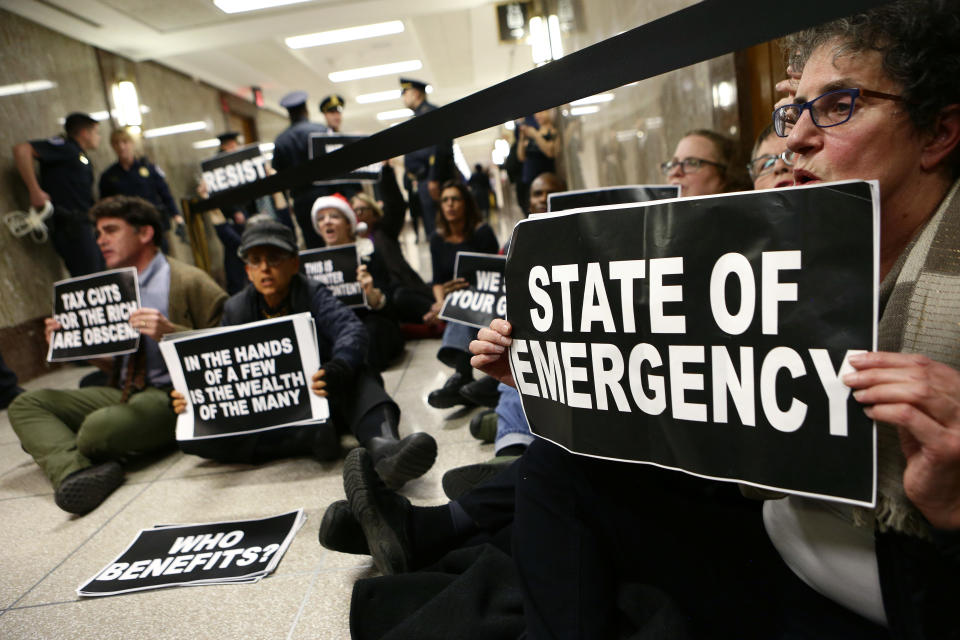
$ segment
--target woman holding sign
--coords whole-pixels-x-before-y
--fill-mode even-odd
[[[345,199],[338,194],[318,198],[313,205],[313,219],[315,228],[319,236],[325,240],[327,248],[356,243],[360,263],[357,268],[357,281],[361,284],[369,308],[354,308],[355,312],[366,328],[370,339],[370,346],[367,357],[367,364],[377,371],[383,371],[392,362],[403,353],[404,342],[396,312],[385,290],[391,290],[388,270],[376,250],[369,251],[369,241],[365,241],[367,251],[363,249],[357,238],[357,215]]]
[[[454,279],[455,258],[459,252],[495,253],[499,252],[499,244],[492,228],[483,222],[467,185],[449,180],[443,187],[441,194],[441,209],[437,214],[435,231],[430,239],[431,260],[432,264],[434,304],[423,319],[426,323],[436,321],[446,296],[452,292],[467,287],[468,283],[463,279]],[[442,387],[431,392],[428,397],[428,403],[435,408],[447,408],[460,404],[474,404],[460,394],[460,388],[474,380],[468,348],[470,342],[476,335],[476,329],[469,326],[450,322],[445,328],[441,347],[437,356],[440,361],[455,370]]]

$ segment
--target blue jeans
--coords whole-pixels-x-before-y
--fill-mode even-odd
[[[468,368],[470,355],[469,348],[470,342],[476,338],[478,329],[470,326],[452,322],[447,322],[442,339],[442,344],[438,352],[437,356],[440,361],[450,367],[460,372],[465,363]]]
[[[495,453],[506,447],[517,444],[527,446],[534,440],[521,405],[519,393],[516,388],[500,383],[498,387],[500,397],[496,410],[498,419],[495,443]]]

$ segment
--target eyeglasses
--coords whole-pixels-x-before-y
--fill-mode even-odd
[[[746,165],[751,178],[755,180],[757,178],[769,174],[774,168],[778,159],[783,161],[788,166],[793,166],[796,153],[790,150],[787,150],[779,154],[766,154],[758,156]]]
[[[664,175],[669,175],[676,167],[681,166],[683,174],[691,173],[695,173],[701,169],[704,165],[712,165],[722,170],[726,168],[726,165],[709,160],[693,157],[689,157],[682,160],[674,159],[670,161],[661,163],[660,168]]]
[[[827,92],[805,103],[785,105],[776,109],[773,113],[773,123],[776,134],[780,137],[787,137],[802,115],[804,110],[809,109],[812,121],[815,126],[822,128],[832,127],[847,122],[854,113],[855,101],[857,97],[869,97],[897,101],[901,101],[903,97],[895,95],[863,89],[851,88],[853,89],[839,89]]]
[[[265,263],[269,267],[274,268],[279,266],[287,260],[291,258],[289,254],[279,252],[275,253],[263,254],[258,256],[248,255],[245,259],[246,264],[254,268],[260,267],[260,265]]]

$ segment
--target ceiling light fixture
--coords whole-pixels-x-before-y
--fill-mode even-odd
[[[389,90],[358,95],[355,99],[358,104],[367,104],[395,100],[399,100],[402,92],[400,89]],[[434,90],[432,85],[427,85],[426,90],[426,94],[431,94]]]
[[[239,13],[272,8],[305,2],[310,0],[214,0],[214,4],[222,11],[226,13]]]
[[[405,30],[404,23],[399,20],[345,28],[295,36],[285,38],[286,45],[292,49],[300,49],[389,35],[401,33]]]
[[[596,105],[586,106],[572,107],[570,110],[570,116],[578,116],[591,114],[599,112],[599,107]]]
[[[146,138],[152,138],[208,129],[209,127],[208,123],[204,121],[197,121],[144,130],[143,135]]]
[[[218,147],[220,143],[219,139],[215,138],[211,138],[198,141],[191,144],[194,149],[204,149]]]
[[[409,117],[413,115],[413,111],[409,109],[405,108],[403,109],[391,110],[378,113],[376,117],[380,121],[392,120]]]
[[[133,82],[129,81],[122,81],[113,85],[112,90],[112,96],[116,111],[117,119],[120,126],[140,126],[142,123],[141,111],[136,88]]]
[[[421,60],[408,60],[404,61],[380,65],[370,66],[328,73],[328,77],[330,81],[336,83],[400,73],[419,70],[423,66]]]
[[[36,80],[27,82],[0,86],[0,97],[4,96],[15,95],[52,89],[58,85],[50,80]]]
[[[615,96],[611,93],[606,93],[604,94],[598,94],[570,102],[570,106],[575,107],[609,102],[613,100]]]

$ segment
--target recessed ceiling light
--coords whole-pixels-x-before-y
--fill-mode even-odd
[[[214,4],[222,11],[226,13],[238,13],[265,9],[305,2],[310,0],[214,0]]]
[[[289,37],[285,39],[286,45],[293,49],[305,48],[332,44],[401,33],[404,31],[404,23],[399,20],[352,27]]]
[[[152,138],[194,131],[203,130],[208,128],[208,124],[204,121],[191,122],[144,130],[143,135],[146,138]]]
[[[192,147],[195,149],[203,149],[217,147],[221,144],[218,138],[211,138],[202,140],[192,143]]]
[[[570,116],[578,116],[591,114],[599,112],[599,107],[595,105],[586,106],[572,107],[570,110]]]
[[[595,104],[610,102],[614,99],[614,94],[610,93],[606,93],[604,94],[598,94],[577,100],[571,102],[570,105],[574,107]]]
[[[50,80],[36,80],[23,83],[19,83],[0,86],[0,96],[7,96],[52,89],[58,85]]]
[[[400,109],[381,112],[376,115],[377,119],[381,121],[391,120],[409,117],[413,115],[413,111],[409,109],[405,108],[404,109]]]
[[[401,89],[395,89],[359,95],[355,97],[357,104],[366,104],[398,99],[401,97]]]
[[[421,69],[423,65],[420,60],[408,60],[405,61],[339,71],[329,73],[328,77],[331,82],[337,83],[360,79],[407,72]]]

